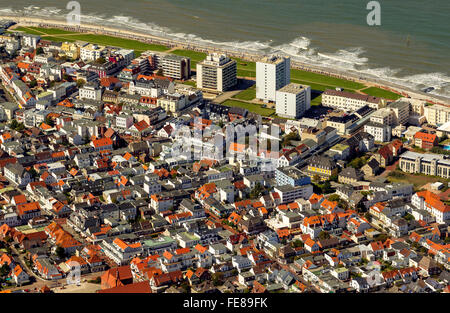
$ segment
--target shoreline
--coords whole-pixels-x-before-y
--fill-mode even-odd
[[[220,53],[224,53],[229,56],[239,58],[245,61],[257,62],[264,54],[229,49],[211,44],[208,46],[198,43],[190,43],[183,41],[157,36],[151,34],[116,28],[110,26],[81,23],[81,25],[70,25],[66,21],[53,19],[47,20],[37,17],[28,17],[0,15],[1,19],[11,20],[17,23],[13,28],[16,26],[32,26],[46,28],[57,28],[69,31],[84,33],[91,33],[99,35],[105,35],[139,41],[150,44],[158,44],[166,46],[170,49],[177,48],[206,53],[216,52]],[[412,98],[426,101],[435,104],[440,104],[446,106],[450,106],[450,99],[443,96],[429,94],[390,82],[375,78],[370,78],[362,77],[361,74],[313,65],[295,61],[291,59],[291,68],[310,72],[347,80],[364,84],[368,87],[376,87],[397,93],[403,96],[408,96]]]

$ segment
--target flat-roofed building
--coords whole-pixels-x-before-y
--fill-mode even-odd
[[[423,154],[410,151],[407,151],[400,156],[399,166],[401,170],[408,173],[419,173],[427,175],[437,176],[446,178],[450,178],[450,157],[448,156],[437,154]]]
[[[221,55],[215,53],[207,56],[205,60],[197,64],[197,71],[196,75],[197,79],[197,88],[203,89],[210,89],[222,92],[230,89],[237,84],[237,69],[236,62],[223,54]]]
[[[396,125],[400,124],[402,125],[407,123],[409,118],[410,108],[410,103],[406,101],[396,101],[389,104],[388,108],[392,110],[394,114],[396,119],[395,123]]]
[[[105,46],[101,46],[96,44],[88,44],[80,48],[80,58],[84,61],[94,61],[101,57],[106,51],[106,50]]]
[[[381,108],[373,113],[370,117],[370,121],[376,123],[392,126],[395,126],[395,115],[393,111],[389,108]]]
[[[266,102],[272,101],[272,102],[276,101],[276,91],[289,84],[290,82],[290,57],[272,56],[263,58],[261,61],[256,62],[256,98],[263,100]]]
[[[357,121],[359,120],[358,116],[354,115],[356,114],[350,114],[352,115],[347,115],[339,117],[337,116],[333,116],[329,117],[326,121],[326,126],[332,127],[336,129],[338,134],[342,135],[346,134],[347,130]]]
[[[370,134],[374,137],[375,141],[383,142],[387,142],[391,140],[391,133],[392,135],[391,127],[388,125],[378,123],[370,122],[364,125],[364,132]]]
[[[450,107],[436,104],[434,105],[429,105],[424,107],[424,114],[428,123],[436,126],[440,126],[450,121]]]
[[[161,57],[160,64],[160,68],[163,72],[163,75],[169,77],[180,80],[189,79],[191,72],[191,67],[190,58],[182,56],[174,55],[170,54],[166,54]]]
[[[295,118],[301,118],[310,107],[311,97],[311,90],[310,86],[297,84],[295,83],[291,83],[281,88],[276,91],[276,114],[282,117]]]

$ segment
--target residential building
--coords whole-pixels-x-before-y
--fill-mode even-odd
[[[197,78],[197,87],[201,89],[211,89],[219,92],[223,92],[228,90],[235,86],[237,82],[237,66],[235,61],[224,55],[214,54],[209,54],[204,61],[197,64],[196,76]]]
[[[391,135],[392,133],[391,128],[389,125],[381,124],[373,122],[370,122],[364,125],[364,132],[368,133],[374,137],[375,141],[382,142],[389,142],[391,139]]]
[[[290,57],[272,56],[263,58],[261,61],[256,62],[256,98],[268,102],[275,102],[277,99],[276,91],[289,84],[290,82]],[[305,95],[305,107],[307,104],[307,95]],[[289,111],[297,113],[297,110],[289,110]],[[292,93],[292,89],[288,92]],[[287,94],[283,94],[284,97]]]
[[[294,83],[290,83],[276,90],[276,114],[283,117],[292,118],[299,118],[303,116],[306,111],[310,108],[311,96],[311,87]]]

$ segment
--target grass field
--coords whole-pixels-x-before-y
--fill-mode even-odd
[[[28,33],[32,32],[39,35],[40,34],[54,35],[69,34],[73,34],[74,32],[63,30],[55,28],[48,28],[28,27],[18,27],[14,30],[18,30],[23,31]]]
[[[438,181],[443,183],[446,185],[450,180],[443,178],[434,176],[430,176],[418,174],[411,174],[403,172],[399,170],[395,170],[388,175],[387,178],[389,182],[395,182],[408,183],[413,184],[415,188],[419,188],[424,185],[428,183],[433,183]]]
[[[171,52],[173,54],[181,56],[189,57],[191,60],[191,68],[192,70],[196,70],[196,64],[206,58],[206,53],[199,52],[195,51],[185,50],[178,49]]]
[[[251,100],[255,99],[256,95],[256,87],[254,84],[253,86],[239,93],[232,97],[234,98],[242,100]]]
[[[275,110],[267,108],[264,108],[259,105],[240,101],[234,100],[227,100],[221,104],[226,106],[233,107],[239,107],[244,108],[251,112],[258,114],[262,116],[269,116],[275,113]]]
[[[291,69],[291,80],[296,80],[303,81],[306,83],[314,83],[318,84],[344,88],[345,89],[354,89],[352,90],[360,89],[365,87],[363,84],[343,79],[332,77],[327,76],[320,74],[310,72],[296,69]],[[316,88],[311,88],[314,89]]]
[[[370,88],[363,89],[360,91],[367,94],[368,95],[376,97],[379,97],[391,100],[396,100],[402,97],[402,96],[390,91],[386,90],[376,87],[368,87]]]
[[[101,45],[113,46],[135,50],[135,54],[139,57],[140,52],[148,50],[157,51],[165,51],[169,49],[166,46],[154,44],[148,44],[135,40],[127,39],[104,35],[88,34],[75,33],[57,29],[36,28],[38,27],[28,28],[18,27],[17,29],[27,33],[40,35],[44,39],[55,41],[67,41],[72,42],[77,40],[84,41]]]
[[[320,95],[318,96],[313,99],[311,99],[311,106],[313,106],[320,105],[322,100],[322,95]]]
[[[196,87],[196,82],[191,80],[187,80],[189,81],[180,82],[183,84],[191,86]]]

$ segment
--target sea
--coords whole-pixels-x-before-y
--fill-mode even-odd
[[[435,88],[429,93],[450,98],[450,0],[379,0],[380,12],[380,25],[368,25],[367,16],[373,9],[367,9],[370,0],[95,0],[85,1],[79,0],[81,11],[81,22],[118,27],[184,41],[193,45],[198,43],[248,52],[266,54],[285,54],[300,62],[347,72],[355,73],[363,78],[377,78],[420,91],[429,87]],[[53,19],[64,19],[69,11],[66,7],[69,1],[53,0],[20,0],[10,1],[0,0],[0,15],[32,16]]]

